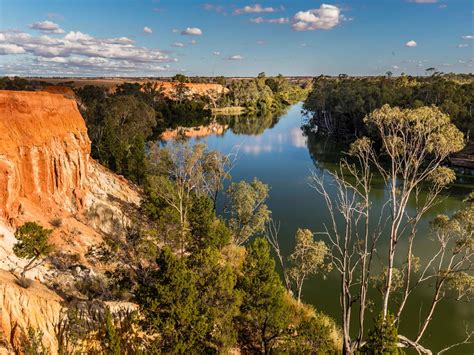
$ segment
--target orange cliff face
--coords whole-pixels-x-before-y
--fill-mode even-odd
[[[52,228],[51,221],[59,218],[65,223],[60,227],[55,227],[53,242],[65,250],[82,254],[88,246],[100,239],[100,234],[114,230],[126,220],[123,210],[123,205],[136,206],[140,203],[140,194],[125,179],[112,173],[90,158],[90,141],[87,134],[87,128],[74,100],[66,98],[62,95],[48,92],[8,91],[0,91],[0,256],[11,254],[11,248],[14,242],[12,233],[15,227],[27,221],[36,221],[48,228]],[[71,233],[75,236],[72,243],[67,242]],[[2,239],[2,234],[10,237]]]
[[[26,291],[19,287],[8,270],[17,270],[28,261],[17,258],[13,252],[15,228],[27,221],[35,221],[48,228],[54,229],[50,241],[58,251],[82,257],[80,261],[93,268],[83,256],[90,246],[100,244],[104,233],[120,233],[130,221],[140,202],[140,193],[123,178],[112,173],[90,158],[90,144],[85,123],[74,100],[63,97],[64,93],[0,91],[0,354],[11,353],[27,330],[27,326],[31,326],[43,333],[43,341],[53,354],[57,353],[57,342],[54,332],[62,307],[61,297],[37,283]],[[44,264],[27,272],[27,277],[43,282],[60,277],[64,285],[74,285],[75,277],[66,270],[60,271],[52,264]],[[52,221],[60,220],[59,224]]]
[[[62,95],[43,92],[30,92],[0,91],[0,217],[9,220],[17,218],[26,204],[35,204],[46,213],[59,206],[71,213],[81,208],[81,198],[85,192],[90,151],[90,144],[85,123],[79,112],[75,101],[64,98]]]

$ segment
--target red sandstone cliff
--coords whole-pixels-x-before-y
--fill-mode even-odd
[[[104,232],[117,231],[129,220],[123,206],[134,208],[139,204],[140,197],[137,191],[124,179],[112,173],[90,158],[90,142],[85,124],[74,100],[64,97],[63,93],[0,91],[0,277],[0,314],[0,355],[2,351],[2,342],[16,342],[27,325],[40,328],[46,342],[54,353],[55,346],[51,329],[60,309],[60,297],[47,290],[39,294],[33,289],[23,290],[15,285],[12,278],[4,275],[6,271],[25,262],[13,256],[12,247],[15,242],[14,229],[26,221],[36,221],[48,228],[52,228],[52,219],[61,220],[61,226],[55,226],[52,241],[60,251],[81,255],[92,245],[100,242]],[[28,276],[41,281],[54,270],[47,266],[30,271]]]
[[[59,206],[69,212],[75,211],[81,207],[87,180],[90,149],[90,142],[87,135],[87,129],[74,101],[66,99],[60,95],[41,92],[25,92],[3,91],[0,94],[0,216],[10,221],[18,217],[26,205],[33,204],[40,206],[43,211],[50,212]]]

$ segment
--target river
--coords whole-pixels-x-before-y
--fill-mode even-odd
[[[343,147],[320,137],[313,135],[306,137],[300,128],[305,117],[301,114],[301,103],[289,108],[287,112],[280,116],[267,116],[260,119],[250,120],[242,118],[229,119],[222,129],[211,129],[208,135],[202,133],[202,128],[189,130],[189,136],[193,136],[192,131],[200,132],[190,139],[207,142],[209,149],[219,150],[223,153],[238,152],[237,162],[231,173],[233,181],[250,180],[256,177],[270,186],[270,195],[268,205],[272,212],[273,218],[281,223],[280,236],[280,243],[284,253],[289,254],[293,248],[295,231],[299,228],[308,228],[315,232],[324,230],[322,224],[329,220],[323,199],[309,185],[309,176],[312,170],[320,174],[335,169]],[[465,335],[465,324],[470,323],[471,329],[474,328],[474,310],[473,303],[462,303],[451,300],[441,302],[432,322],[422,341],[423,345],[436,350],[461,340]],[[443,194],[444,200],[424,218],[416,246],[417,255],[424,260],[435,250],[436,245],[428,238],[427,223],[439,213],[451,214],[462,205],[462,200],[474,187],[472,178],[463,177]],[[340,323],[339,282],[337,274],[333,272],[325,279],[318,277],[306,281],[303,292],[303,300],[336,319]],[[406,308],[399,332],[412,338],[417,330],[420,321],[419,314],[420,307],[425,312],[431,300],[430,288],[424,288],[414,294]],[[380,180],[375,179],[371,201],[375,206],[383,204],[385,191]],[[473,354],[474,350],[472,344],[454,349],[451,354]],[[379,298],[377,291],[371,290],[373,296]],[[369,318],[375,317],[374,313],[369,313]]]

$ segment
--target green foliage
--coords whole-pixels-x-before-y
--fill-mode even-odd
[[[247,255],[243,266],[242,275],[238,282],[238,288],[243,294],[243,299],[240,316],[238,317],[237,326],[239,330],[239,343],[244,351],[268,353],[278,340],[287,330],[289,323],[287,308],[284,302],[284,288],[278,274],[275,270],[275,263],[270,254],[270,247],[264,238],[258,238],[247,247]]]
[[[270,212],[265,202],[268,196],[269,187],[254,177],[254,180],[250,183],[243,181],[236,183],[232,183],[229,187],[227,191],[230,203],[229,214],[229,226],[234,236],[234,242],[238,245],[245,243],[250,237],[265,231],[265,224],[270,220]]]
[[[229,91],[222,99],[221,106],[244,106],[249,113],[263,114],[270,112],[280,110],[284,107],[290,104],[295,103],[305,98],[307,91],[300,83],[290,83],[287,78],[280,75],[276,77],[267,78],[264,73],[260,73],[257,78],[249,80],[233,80],[228,87]]]
[[[389,313],[384,320],[383,314],[380,314],[375,320],[374,328],[370,330],[367,338],[367,342],[362,351],[372,354],[400,354],[399,350],[397,346],[398,340],[398,331],[395,325],[395,319],[393,315]]]
[[[315,241],[313,234],[309,229],[298,229],[295,237],[296,241],[295,249],[289,258],[290,264],[288,274],[295,284],[296,287],[297,299],[301,300],[302,289],[305,279],[317,273],[317,272],[326,270],[330,267],[326,264],[326,260],[329,255],[329,250],[324,241]]]
[[[17,351],[22,353],[26,355],[46,355],[50,353],[47,348],[43,344],[43,333],[39,330],[37,330],[30,326],[28,326],[25,334],[21,338],[21,351]]]
[[[149,332],[158,334],[159,347],[165,352],[184,353],[195,348],[206,327],[204,319],[200,316],[197,305],[198,297],[195,276],[188,268],[184,259],[174,255],[170,249],[165,247],[156,260],[159,270],[152,272],[150,276],[140,284],[137,295],[141,313],[143,317],[143,328]]]
[[[231,233],[226,226],[225,223],[215,217],[214,207],[211,199],[206,196],[199,196],[194,198],[193,204],[189,214],[189,218],[191,238],[190,245],[191,250],[202,250],[211,247],[220,249],[231,241]]]
[[[207,248],[196,252],[190,256],[188,263],[191,270],[193,270],[196,276],[196,288],[199,296],[196,301],[196,305],[206,327],[199,346],[203,350],[221,352],[235,345],[237,337],[237,332],[233,324],[235,318],[239,313],[239,308],[241,301],[241,297],[239,292],[235,288],[237,280],[237,273],[230,265],[225,262],[220,252],[214,248]]]
[[[439,107],[442,112],[450,116],[457,127],[465,133],[474,130],[474,122],[471,110],[471,104],[474,94],[474,82],[471,75],[463,76],[440,75],[427,78],[404,76],[396,78],[384,77],[351,78],[347,77],[333,78],[321,76],[313,80],[313,88],[305,102],[304,109],[314,113],[313,122],[319,126],[320,130],[346,137],[360,136],[364,129],[363,118],[375,109],[379,108],[386,104],[406,108],[414,108],[435,105]]]
[[[118,355],[122,354],[121,349],[121,342],[120,338],[117,333],[117,330],[114,323],[112,315],[108,308],[105,315],[105,334],[103,342],[104,342],[104,350],[107,355]]]
[[[235,271],[229,266],[225,264],[220,253],[216,249],[208,248],[192,254],[189,258],[175,256],[169,248],[164,248],[157,260],[158,270],[148,275],[146,279],[142,280],[137,296],[143,318],[143,326],[148,332],[157,334],[156,346],[165,352],[182,353],[193,351],[216,352],[230,347],[235,344],[236,332],[232,325],[235,317],[238,313],[240,301],[239,293],[235,292],[236,276]]]
[[[177,73],[179,74],[174,75],[172,79],[173,82],[185,83],[190,81],[189,80],[185,75],[181,74]]]
[[[27,222],[16,230],[15,237],[18,241],[13,247],[13,251],[15,255],[21,258],[27,259],[28,263],[23,267],[23,271],[21,273],[21,278],[25,277],[26,272],[39,265],[44,257],[48,256],[53,250],[53,246],[49,242],[49,237],[53,230],[46,229],[34,222]]]

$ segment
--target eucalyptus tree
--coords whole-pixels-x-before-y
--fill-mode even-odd
[[[463,135],[450,121],[449,117],[434,106],[411,109],[399,109],[385,105],[365,117],[364,121],[373,138],[381,143],[378,147],[370,137],[359,138],[350,146],[349,159],[343,159],[337,172],[329,174],[336,189],[335,195],[330,194],[323,176],[313,173],[311,184],[323,197],[330,215],[330,221],[324,232],[328,238],[333,264],[341,278],[341,296],[344,352],[349,354],[363,346],[365,313],[369,303],[367,292],[374,272],[374,259],[376,255],[384,262],[384,271],[378,278],[381,282],[382,317],[385,321],[397,290],[402,292],[401,301],[394,313],[398,325],[407,300],[415,288],[429,280],[438,280],[433,299],[438,300],[443,285],[447,285],[447,278],[459,279],[460,271],[472,267],[472,238],[456,249],[457,241],[464,233],[457,235],[451,244],[446,242],[446,237],[437,238],[443,248],[424,267],[420,266],[414,250],[416,237],[422,237],[418,231],[421,219],[437,202],[440,192],[456,178],[454,172],[441,164],[450,154],[461,150],[464,146]],[[370,198],[373,173],[381,175],[386,191],[386,199],[380,211],[374,207]],[[405,345],[414,347],[421,351],[420,341],[435,309],[429,311],[425,322],[413,341],[402,335],[397,336]],[[351,318],[356,311],[359,330],[355,339],[351,338]],[[388,234],[388,253],[382,257],[383,249],[379,239],[386,230]],[[396,257],[403,253],[405,262],[399,270],[395,264]],[[453,258],[453,262],[447,262],[448,248]],[[406,241],[406,250],[400,249],[401,240]],[[433,269],[435,259],[443,265]],[[413,209],[408,208],[409,201],[415,205]],[[447,265],[442,264],[437,258],[442,258]],[[447,271],[450,276],[441,277]],[[423,270],[420,275],[416,274],[418,270]]]

